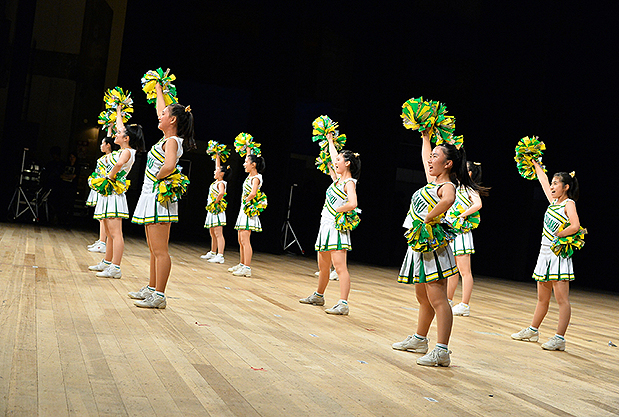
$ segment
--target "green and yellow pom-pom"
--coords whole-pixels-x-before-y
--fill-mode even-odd
[[[449,244],[449,241],[454,239],[456,235],[448,224],[440,223],[439,216],[432,222],[427,224],[420,220],[414,220],[413,225],[404,235],[407,240],[407,242],[413,251],[420,252],[431,252],[446,246]]]
[[[130,180],[126,180],[126,172],[122,171],[118,173],[115,179],[106,178],[106,173],[104,169],[98,171],[94,171],[89,177],[88,182],[89,187],[98,193],[103,196],[108,196],[115,193],[120,195],[126,192],[130,185]]]
[[[402,106],[402,112],[401,117],[403,120],[403,124],[405,128],[418,131],[423,132],[431,128],[434,123],[436,116],[436,111],[435,107],[431,102],[423,100],[423,96],[418,98],[412,98],[406,101]]]
[[[515,155],[514,159],[517,163],[517,167],[518,171],[523,178],[530,180],[536,180],[537,178],[533,161],[538,161],[541,165],[541,160],[543,152],[546,148],[544,143],[540,141],[537,136],[528,137],[528,136],[521,139],[518,143],[515,149]],[[542,165],[544,172],[546,172],[546,168]]]
[[[446,105],[438,101],[429,101],[423,99],[423,97],[408,99],[402,106],[402,115],[403,123],[405,128],[429,133],[431,142],[437,145],[448,143],[454,145],[458,150],[463,144],[463,136],[454,136],[455,126],[455,117],[447,115],[447,110]]]
[[[331,163],[331,159],[329,153],[324,151],[325,150],[321,150],[318,157],[316,158],[315,163],[315,164],[319,170],[328,175],[329,175],[329,164]]]
[[[362,211],[356,207],[354,210],[346,212],[340,212],[335,215],[335,228],[340,231],[354,230],[360,223],[360,219],[359,215]]]
[[[205,207],[207,211],[215,215],[221,213],[225,211],[228,203],[226,202],[225,197],[228,193],[225,193],[223,198],[217,203],[213,202]]]
[[[126,123],[132,116],[133,110],[133,101],[130,96],[130,92],[125,92],[122,88],[118,86],[112,89],[108,89],[104,94],[104,98],[103,99],[106,109],[99,114],[98,123],[102,125],[102,130],[106,130],[111,126],[114,133],[117,115],[116,110],[120,106],[122,119],[123,123]]]
[[[181,199],[182,195],[187,191],[187,187],[190,183],[188,178],[180,172],[180,168],[177,166],[173,172],[166,177],[155,182],[153,190],[157,195],[157,200],[162,204],[166,204],[170,202],[176,202]]]
[[[178,103],[176,87],[172,83],[176,78],[174,74],[169,74],[170,69],[168,69],[164,72],[161,67],[156,70],[150,70],[145,73],[141,80],[143,90],[146,94],[148,103],[157,105],[156,104],[157,95],[155,87],[157,83],[162,86],[163,96],[166,106],[174,103]]]
[[[457,233],[466,233],[477,228],[480,223],[480,215],[479,210],[465,218],[460,218],[461,214],[465,212],[466,208],[458,203],[452,206],[449,211],[447,215],[448,219],[453,219],[451,222],[451,226],[455,231]]]
[[[253,217],[261,214],[268,205],[267,198],[266,194],[258,190],[256,196],[249,202],[244,204],[244,208],[243,209],[245,214],[249,217]]]
[[[575,250],[579,250],[583,247],[585,243],[584,238],[587,233],[587,229],[580,227],[578,231],[574,234],[569,236],[558,238],[560,237],[555,238],[551,246],[551,250],[558,256],[565,258],[571,258],[573,255]],[[561,231],[569,225],[569,223],[560,229]]]
[[[219,153],[220,160],[223,164],[229,158],[230,152],[224,144],[221,144],[211,139],[208,143],[206,152],[214,161]]]
[[[241,157],[245,157],[248,154],[253,154],[257,156],[261,156],[261,150],[260,148],[261,144],[253,141],[253,137],[249,134],[245,133],[241,133],[235,138],[234,147],[235,145],[235,150]]]
[[[333,135],[333,142],[336,149],[338,152],[344,148],[347,138],[345,134],[337,134],[338,123],[334,121],[325,115],[321,115],[312,122],[313,132],[312,140],[319,143],[320,149],[319,157],[316,158],[315,164],[319,170],[329,175],[328,165],[332,163],[328,147],[327,134],[332,133]]]

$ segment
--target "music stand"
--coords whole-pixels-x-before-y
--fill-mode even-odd
[[[296,243],[300,250],[304,256],[304,251],[301,246],[299,241],[291,225],[290,221],[290,217],[292,200],[293,190],[298,184],[292,184],[290,189],[289,200],[286,219],[282,228],[283,241],[282,242],[283,250],[287,250],[291,246]],[[294,239],[288,242],[288,234],[289,232]]]

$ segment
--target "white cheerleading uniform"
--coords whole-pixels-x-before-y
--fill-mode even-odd
[[[157,193],[155,187],[157,180],[157,175],[163,166],[165,159],[165,153],[163,146],[168,139],[174,139],[177,143],[177,150],[175,167],[183,153],[183,139],[176,136],[172,136],[169,138],[163,138],[154,145],[149,151],[147,155],[146,169],[144,179],[142,190],[132,218],[132,223],[141,224],[147,224],[165,222],[178,222],[178,201],[173,202],[169,201],[162,205],[157,199]]]
[[[335,228],[335,217],[337,213],[336,209],[349,201],[345,190],[345,186],[350,180],[354,183],[356,188],[357,179],[350,178],[344,181],[336,180],[327,188],[325,202],[321,214],[320,226],[315,245],[315,250],[321,252],[336,250],[352,250],[350,234],[350,230],[346,230],[340,231]]]
[[[129,210],[125,193],[119,194],[115,192],[107,196],[99,195],[93,218],[98,220],[108,218],[129,218]],[[130,158],[121,168],[116,175],[117,180],[121,181],[125,180],[131,169],[135,161],[135,156],[136,150],[132,149],[120,149],[107,155],[104,164],[106,174],[109,174],[118,161],[122,153],[126,150],[130,152]]]
[[[95,207],[97,203],[99,194],[95,190],[91,189],[86,201],[86,206],[93,207]],[[97,160],[95,168],[95,172],[100,172],[100,168],[104,167],[104,162],[107,156],[108,155],[104,155]],[[90,182],[90,177],[89,180]]]
[[[555,233],[563,226],[570,222],[565,212],[565,207],[568,201],[574,201],[570,199],[566,200],[558,204],[554,201],[550,204],[545,213],[540,252],[538,258],[532,277],[538,281],[553,281],[566,280],[570,281],[575,279],[572,260],[571,258],[565,258],[555,255],[551,248],[551,244],[556,237]]]
[[[256,232],[262,232],[261,222],[258,215],[249,218],[244,211],[245,205],[245,198],[251,193],[253,184],[253,179],[256,178],[259,180],[258,190],[260,190],[263,184],[263,178],[261,174],[257,174],[254,176],[248,176],[244,181],[242,194],[241,205],[234,228],[237,230],[248,230]]]
[[[400,270],[398,280],[399,282],[408,284],[425,283],[447,278],[458,273],[458,271],[450,245],[441,248],[431,252],[419,252],[413,251],[409,245]],[[412,197],[409,211],[403,225],[407,229],[412,228],[414,220],[424,221],[427,215],[439,202],[438,191],[441,187],[447,184],[455,187],[454,183],[448,182],[440,184],[430,183],[415,192]]]
[[[450,241],[450,245],[454,256],[458,256],[468,254],[475,254],[472,231],[469,231],[465,233],[459,233],[454,240]],[[454,202],[454,206],[457,205],[463,208],[465,211],[473,205],[473,196],[476,192],[464,186],[459,186],[456,191],[456,198]],[[446,216],[448,221],[452,221],[455,220]]]
[[[226,215],[225,211],[215,214],[207,210],[207,213],[204,227],[207,228],[222,226],[226,226]],[[223,181],[215,181],[211,184],[209,188],[209,192],[207,200],[207,206],[213,203],[216,199],[219,194],[219,190],[218,186],[223,183],[224,187],[224,195],[227,191],[227,182],[222,180]]]

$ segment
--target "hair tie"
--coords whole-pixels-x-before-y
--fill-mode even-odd
[[[188,104],[185,108],[185,112],[191,112],[191,109],[189,105]]]
[[[479,162],[473,162],[473,164],[477,166],[481,166],[481,163]]]
[[[361,157],[360,156],[360,154],[358,153],[353,153],[353,155],[357,158]]]
[[[573,171],[568,174],[573,178],[575,177],[575,171]]]
[[[230,169],[230,165],[228,165],[227,164],[226,169]]]

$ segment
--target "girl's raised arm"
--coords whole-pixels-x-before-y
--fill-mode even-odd
[[[162,88],[160,84],[156,82],[155,88],[157,95],[156,104],[156,108],[157,116],[159,117],[163,112],[166,106]]]
[[[331,161],[331,163],[327,165],[329,169],[329,173],[333,181],[337,181],[337,175],[334,168],[334,164],[338,153],[334,144],[333,139],[333,134],[334,133],[330,132],[327,134],[327,138],[329,145],[329,153]]]
[[[432,150],[430,139],[430,134],[427,130],[422,133],[422,149],[421,153],[423,166],[427,181],[429,183],[433,181],[433,177],[429,173],[429,168],[428,163]]]
[[[553,200],[550,188],[550,185],[547,174],[544,171],[541,165],[538,161],[533,161],[533,162],[538,179],[547,198],[551,204]]]
[[[120,106],[117,106],[116,111],[116,131],[118,132],[122,132],[120,131],[124,130],[124,124],[122,118]]]

